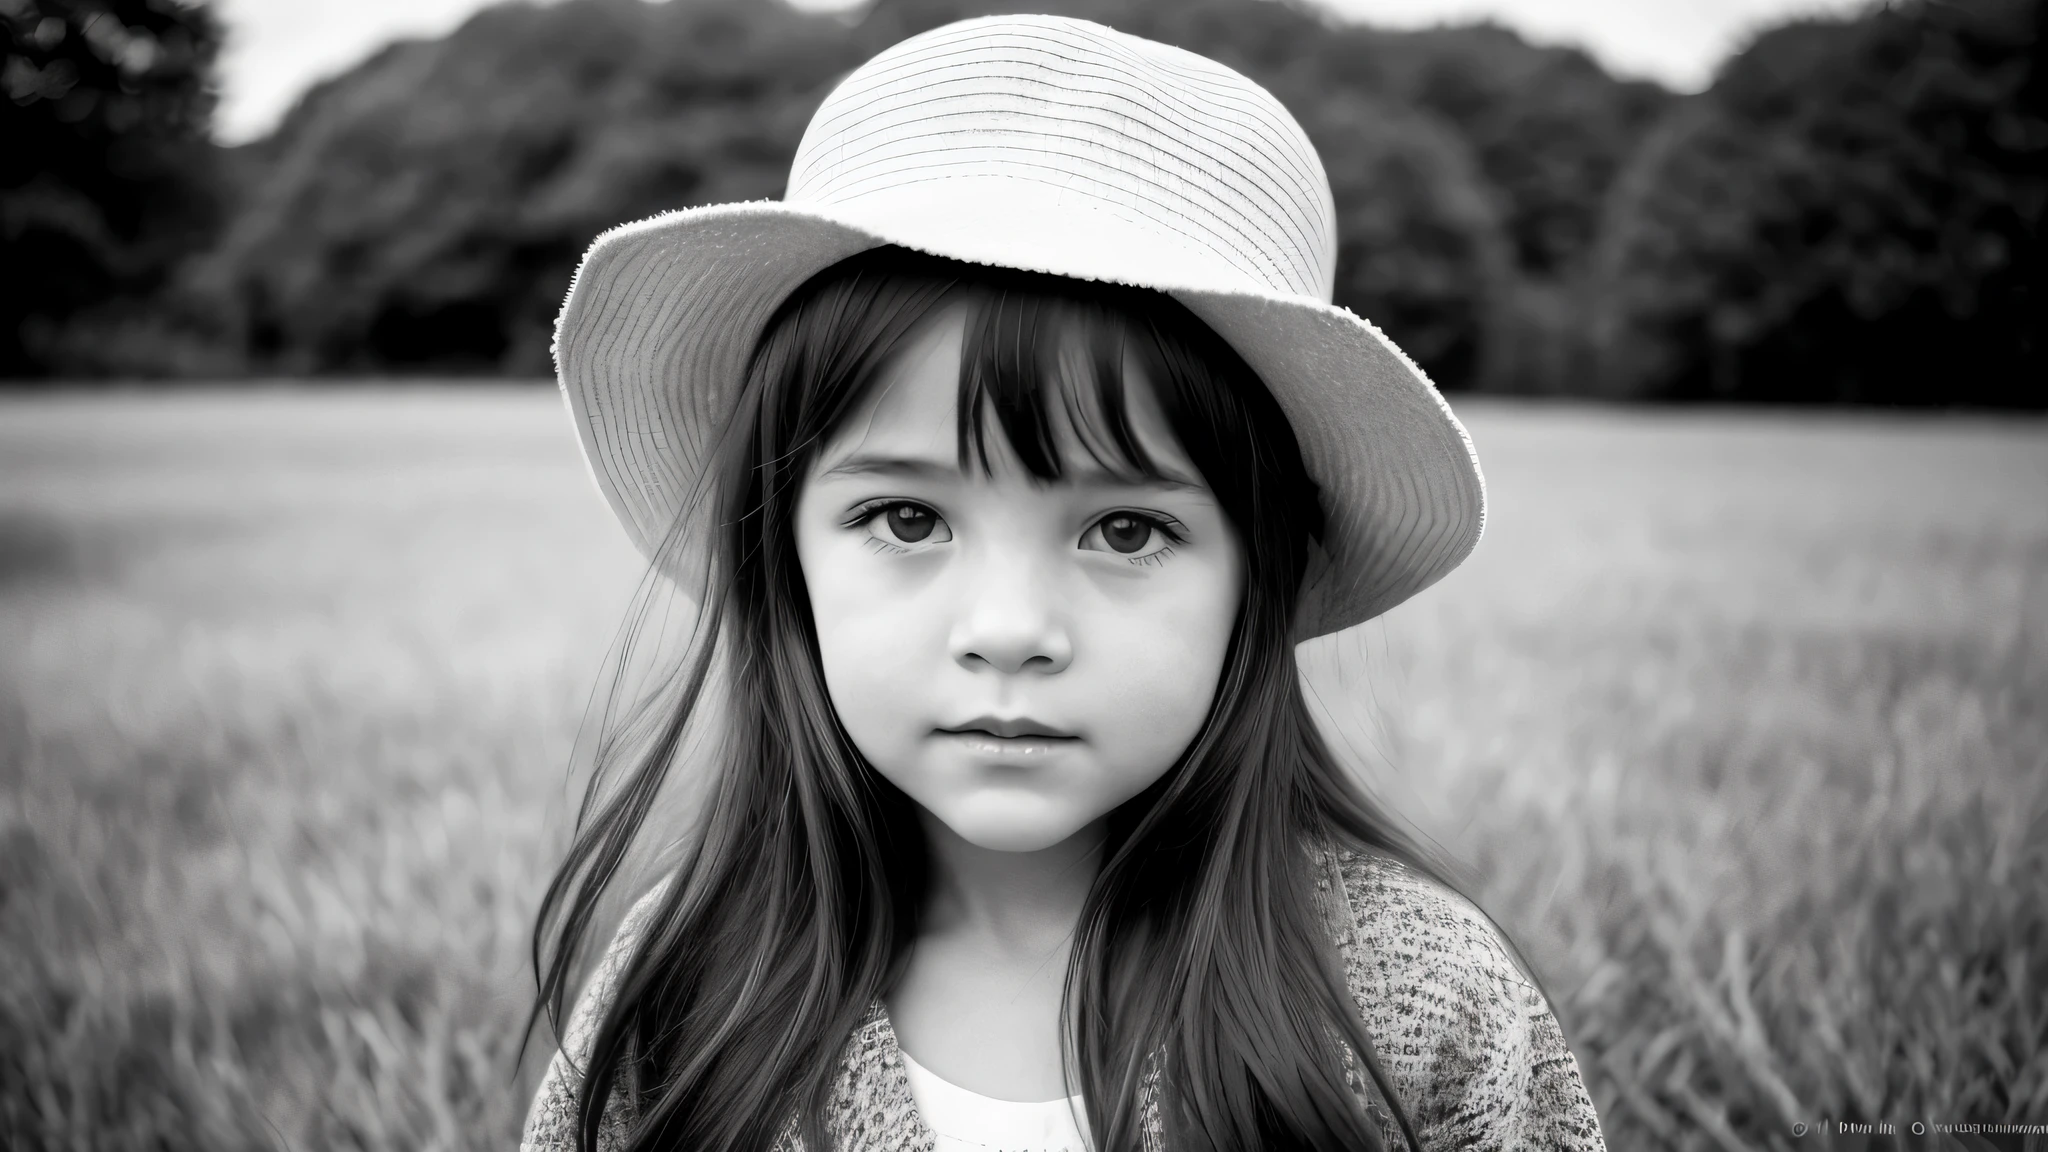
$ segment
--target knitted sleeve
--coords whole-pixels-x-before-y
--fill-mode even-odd
[[[573,1009],[561,1040],[531,1104],[520,1143],[520,1152],[573,1152],[577,1147],[577,1097],[598,1023],[611,1002],[618,979],[631,956],[639,935],[669,881],[665,880],[638,900],[627,914]],[[630,1099],[622,1088],[615,1084],[601,1120],[598,1144],[599,1152],[611,1152],[623,1148],[631,1117]]]
[[[1522,975],[1487,919],[1461,896],[1391,860],[1343,851],[1337,858],[1353,930],[1340,943],[1348,982],[1390,1081],[1406,1108],[1425,1152],[1536,1149],[1593,1152],[1605,1148],[1598,1117],[1558,1023],[1540,991]]]

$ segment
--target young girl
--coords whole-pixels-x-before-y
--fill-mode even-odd
[[[681,844],[680,858],[632,908],[577,1002],[528,1120],[525,1149],[1112,1150],[1602,1148],[1598,1121],[1552,1012],[1501,936],[1333,760],[1305,706],[1293,645],[1373,618],[1455,567],[1478,540],[1484,495],[1468,438],[1421,373],[1369,325],[1328,303],[1336,247],[1329,191],[1314,149],[1268,93],[1214,62],[1078,20],[1009,16],[954,24],[900,44],[849,76],[820,108],[798,151],[786,200],[676,212],[605,234],[584,260],[557,331],[560,381],[595,479],[635,541],[700,609],[689,662],[614,789],[594,779],[572,850],[544,899],[535,941],[544,1010],[559,1021],[600,900],[644,838]],[[684,752],[702,736],[712,752],[685,765],[702,797],[685,829],[650,818]]]

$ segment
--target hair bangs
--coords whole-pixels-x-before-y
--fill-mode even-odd
[[[957,405],[959,464],[964,471],[972,459],[986,476],[993,472],[988,435],[997,429],[1031,477],[1047,483],[1063,479],[1073,463],[1063,457],[1062,442],[1069,439],[1110,475],[1125,482],[1161,479],[1163,472],[1134,432],[1129,407],[1128,367],[1134,362],[1153,370],[1146,373],[1156,389],[1164,383],[1155,367],[1163,362],[1154,333],[1119,313],[1093,303],[1053,297],[1023,288],[969,291]]]

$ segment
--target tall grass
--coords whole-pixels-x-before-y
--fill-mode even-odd
[[[431,390],[12,399],[0,404],[0,1146],[22,1149],[509,1148],[538,1067],[513,1065],[530,989],[525,933],[565,818],[564,764],[599,663],[641,570],[593,491],[551,391]],[[1318,694],[1362,768],[1475,867],[1483,897],[1537,955],[1614,1148],[1861,1147],[1818,1132],[1820,1121],[2048,1121],[2048,502],[2048,429],[1810,417],[1644,415],[1484,406],[1469,412],[1495,498],[1488,540],[1470,564],[1410,607],[1309,653]]]
[[[1405,771],[1440,773],[1430,791],[1437,822],[1478,869],[1488,901],[1538,951],[1614,1147],[1814,1147],[1823,1121],[1910,1124],[2048,1121],[2048,515],[2048,442],[2038,427],[1481,410],[1474,424],[1498,496],[1491,549],[1391,630],[1394,676],[1412,698],[1387,702]]]

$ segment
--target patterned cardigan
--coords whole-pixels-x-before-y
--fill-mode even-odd
[[[1343,958],[1347,982],[1389,1080],[1408,1108],[1424,1152],[1534,1149],[1605,1150],[1598,1118],[1558,1024],[1539,991],[1523,977],[1480,912],[1449,890],[1385,857],[1324,849],[1317,893]],[[839,1079],[825,1118],[837,1152],[930,1152],[935,1139],[915,1110],[894,1032],[879,1000],[842,1049]],[[659,888],[630,911],[579,1002],[533,1102],[520,1152],[573,1152],[579,1070],[596,1022]],[[1347,1082],[1381,1126],[1390,1150],[1407,1147],[1380,1096],[1345,1046]],[[1141,1129],[1145,1152],[1164,1152],[1154,1069],[1141,1086]],[[615,1090],[601,1123],[600,1150],[623,1149],[630,1104]],[[774,1152],[804,1152],[793,1117]]]

